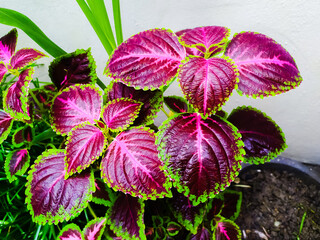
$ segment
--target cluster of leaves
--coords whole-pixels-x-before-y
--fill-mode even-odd
[[[110,238],[127,239],[162,239],[173,238],[180,239],[183,234],[194,239],[240,239],[240,231],[233,222],[239,211],[241,197],[230,197],[235,201],[233,213],[226,213],[229,202],[226,197],[227,192],[220,194],[235,178],[241,169],[241,162],[264,163],[282,152],[286,147],[284,135],[279,127],[265,114],[251,107],[243,106],[235,109],[229,115],[220,109],[236,88],[239,93],[252,97],[275,95],[292,89],[300,84],[301,78],[294,60],[282,46],[263,34],[245,32],[237,34],[229,41],[229,28],[210,26],[184,30],[174,33],[166,29],[153,29],[136,34],[117,47],[108,61],[105,73],[115,80],[102,92],[95,85],[97,78],[94,61],[89,49],[76,51],[56,58],[49,66],[49,75],[53,83],[29,90],[33,69],[30,62],[45,55],[35,50],[24,51],[15,59],[13,55],[17,37],[15,29],[0,39],[0,56],[5,73],[15,74],[19,79],[12,78],[12,85],[5,90],[0,118],[1,141],[6,140],[15,119],[26,124],[17,130],[12,139],[17,149],[6,156],[6,170],[9,181],[13,181],[16,175],[23,175],[29,167],[30,161],[28,151],[32,146],[61,134],[59,146],[51,142],[46,145],[45,150],[31,164],[26,183],[26,203],[34,222],[41,224],[56,224],[78,217],[91,201],[108,207],[105,216],[89,222],[82,232],[79,226],[72,224],[65,226],[59,235],[59,239],[100,239],[103,233]],[[171,115],[159,128],[153,125],[154,118],[163,106],[163,101],[171,111]],[[177,78],[185,98],[175,96],[163,97],[164,90]],[[170,207],[170,214],[152,213],[156,202],[160,203],[159,197]],[[33,133],[33,124],[48,121],[50,128],[40,134]]]

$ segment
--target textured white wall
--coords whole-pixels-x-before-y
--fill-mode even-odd
[[[320,52],[319,42],[320,38],[320,0],[199,0],[137,0],[133,1],[127,0],[121,1],[124,36],[126,38],[140,31],[156,27],[169,28],[175,31],[186,28],[209,25],[228,26],[233,33],[244,31],[254,31],[266,34],[282,44],[295,59],[304,80],[298,88],[281,95],[258,100],[241,97],[235,92],[223,109],[229,112],[238,105],[251,105],[264,111],[278,123],[286,135],[288,147],[283,155],[300,161],[320,163]],[[98,74],[103,81],[109,81],[102,75],[107,59],[107,55],[91,27],[83,15],[75,0],[57,0],[53,1],[33,0],[13,0],[7,1],[1,0],[0,6],[20,11],[31,18],[51,39],[68,52],[73,51],[78,48],[91,48],[98,66]],[[40,48],[21,31],[19,31],[18,48],[27,47]],[[43,80],[48,78],[45,69],[38,71],[38,76]],[[0,25],[0,36],[5,34],[12,28]],[[181,94],[178,86],[169,89],[169,94]],[[52,59],[47,58],[41,62],[48,64]],[[111,1],[107,1],[109,6]]]

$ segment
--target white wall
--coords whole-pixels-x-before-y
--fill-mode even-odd
[[[235,92],[223,109],[230,111],[236,106],[245,104],[254,106],[265,112],[275,120],[282,128],[286,135],[288,147],[283,155],[302,161],[320,163],[320,52],[320,0],[184,0],[125,0],[121,1],[124,37],[127,38],[136,33],[147,29],[159,27],[169,28],[175,31],[186,28],[210,25],[228,26],[233,33],[241,31],[254,31],[263,33],[271,37],[283,45],[295,59],[304,80],[297,89],[278,96],[257,100],[241,97]],[[1,0],[0,6],[20,11],[30,17],[51,39],[68,52],[73,51],[78,48],[86,48],[91,47],[98,66],[98,74],[103,81],[109,81],[102,75],[107,59],[107,55],[91,27],[83,15],[75,0],[57,0],[53,1],[33,0]],[[34,47],[40,49],[23,32],[19,31],[18,48],[27,47]],[[0,25],[0,36],[5,34],[12,28]],[[42,80],[47,78],[46,70],[42,70],[37,72]],[[168,89],[170,94],[180,94],[180,90],[176,87]],[[42,62],[49,63],[52,58],[48,58]]]

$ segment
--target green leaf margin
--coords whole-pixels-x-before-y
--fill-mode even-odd
[[[10,162],[12,158],[13,154],[23,149],[17,149],[19,150],[14,150],[12,151],[6,156],[4,168],[6,175],[6,176],[10,183],[17,179],[16,175],[22,175],[26,172],[30,165],[30,156],[28,150],[26,149],[24,150],[27,150],[27,160],[24,164],[22,168],[13,175],[11,174],[10,169]]]

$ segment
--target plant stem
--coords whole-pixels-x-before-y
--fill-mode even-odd
[[[103,90],[107,89],[106,88],[105,84],[98,78],[96,79],[98,80],[96,80],[99,87]]]
[[[162,106],[161,108],[162,112],[169,118],[170,116],[165,110]]]
[[[39,106],[41,113],[45,112],[44,111],[42,104],[39,102],[37,98],[32,91],[29,91],[29,93],[37,105]]]
[[[113,10],[114,21],[116,33],[117,40],[117,44],[120,45],[123,41],[122,25],[121,20],[120,3],[120,1],[118,0],[112,0]]]
[[[90,205],[88,202],[88,208],[92,216],[96,219],[97,217]]]
[[[57,135],[56,134],[53,130],[54,129],[50,128],[46,130],[38,135],[33,139],[32,143],[38,143],[42,141],[53,137]]]

